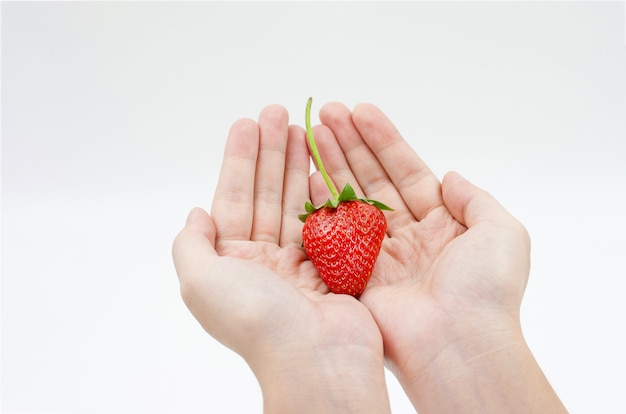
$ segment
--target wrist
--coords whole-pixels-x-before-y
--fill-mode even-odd
[[[519,322],[514,319],[503,318],[504,320],[484,322],[480,325],[467,325],[450,336],[446,345],[441,347],[427,364],[419,360],[419,365],[410,360],[397,373],[400,382],[406,390],[409,397],[420,413],[436,412],[441,413],[472,412],[495,413],[503,412],[516,413],[539,412],[566,412],[538,365],[524,339]]]
[[[259,382],[263,396],[265,413],[297,412],[302,413],[349,413],[353,412],[366,413],[381,413],[390,412],[390,408],[385,381],[382,351],[378,352],[359,346],[328,349],[313,348],[290,350],[288,354],[282,353],[278,355],[259,354],[259,359],[248,361]]]

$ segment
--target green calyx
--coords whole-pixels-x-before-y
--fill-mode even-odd
[[[309,98],[306,108],[305,118],[306,132],[311,154],[315,163],[331,193],[332,197],[323,204],[319,206],[314,206],[310,200],[306,201],[305,206],[305,213],[298,216],[301,221],[305,222],[308,216],[312,213],[324,207],[335,208],[342,202],[355,201],[360,201],[372,205],[381,210],[393,210],[393,209],[378,201],[361,198],[358,198],[354,190],[350,184],[346,183],[340,194],[336,188],[325,169],[318,151],[311,128],[310,115],[312,102],[312,98]]]
[[[355,201],[363,202],[376,207],[381,210],[393,211],[394,210],[381,202],[357,197],[355,191],[349,183],[346,184],[337,198],[329,199],[323,204],[319,206],[313,205],[311,201],[307,200],[305,204],[305,209],[306,213],[298,215],[299,219],[303,222],[305,222],[308,216],[312,213],[324,207],[335,208],[342,202]]]

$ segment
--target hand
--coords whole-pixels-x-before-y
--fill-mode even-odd
[[[327,104],[320,112],[321,125],[314,129],[318,147],[327,170],[338,187],[349,181],[360,195],[381,201],[395,209],[387,213],[388,231],[370,282],[360,299],[372,313],[382,333],[387,364],[396,375],[419,412],[544,412],[548,408],[563,409],[535,362],[523,339],[519,322],[519,310],[529,271],[529,237],[523,226],[511,216],[489,195],[471,184],[455,173],[450,173],[440,182],[400,135],[383,113],[372,105],[358,105],[352,113],[344,105]],[[329,197],[318,173],[310,177],[314,205]]]
[[[308,183],[310,161],[303,128],[288,125],[288,115],[281,106],[269,106],[261,112],[258,123],[245,119],[234,123],[228,137],[221,171],[210,215],[200,209],[192,209],[185,226],[174,242],[173,254],[184,301],[206,331],[244,358],[257,376],[263,393],[266,412],[389,412],[389,405],[384,379],[382,340],[375,321],[363,304],[350,296],[330,294],[301,247],[302,224],[297,217],[310,195]]]

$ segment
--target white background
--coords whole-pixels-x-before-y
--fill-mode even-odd
[[[6,412],[131,413],[236,413],[261,411],[261,395],[255,379],[242,359],[207,335],[189,314],[181,300],[170,254],[171,243],[193,205],[209,208],[228,128],[238,117],[255,117],[266,104],[281,103],[290,111],[292,123],[303,124],[306,98],[314,96],[314,113],[324,103],[335,99],[351,106],[366,100],[380,106],[439,177],[453,168],[493,194],[529,228],[533,242],[531,277],[522,308],[524,333],[544,371],[572,413],[625,413],[626,267],[624,263],[626,224],[626,57],[623,2],[463,3],[340,4],[280,3],[2,3],[2,411]],[[392,375],[387,376],[394,413],[414,412]]]

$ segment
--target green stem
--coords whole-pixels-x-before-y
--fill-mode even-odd
[[[312,103],[312,98],[309,98],[307,103],[306,110],[305,118],[306,132],[309,144],[314,161],[318,169],[322,175],[326,184],[335,200],[339,199],[339,193],[337,189],[331,180],[325,169],[318,151],[314,138],[312,131],[311,124],[310,115]]]

